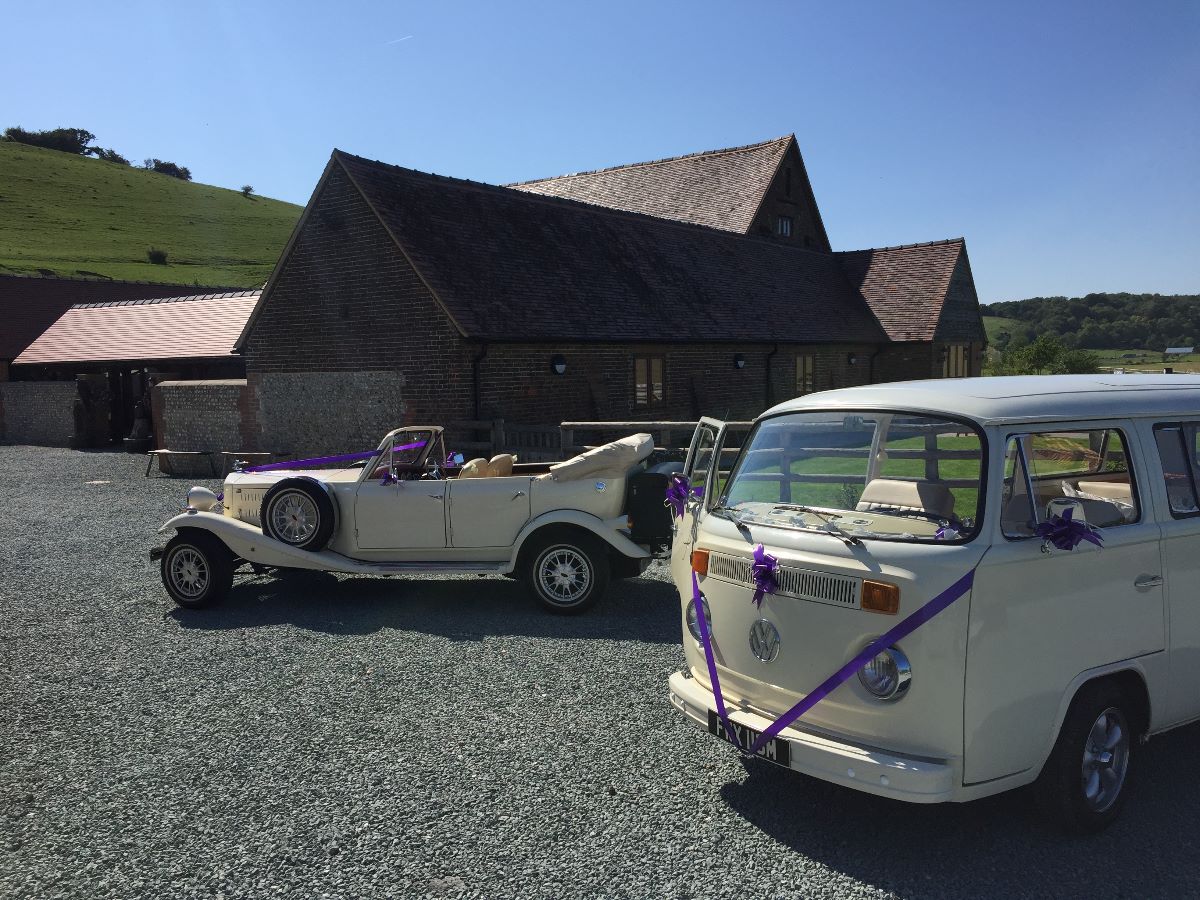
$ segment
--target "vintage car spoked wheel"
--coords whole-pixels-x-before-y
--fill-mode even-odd
[[[225,597],[232,584],[232,555],[218,539],[204,532],[192,534],[179,533],[169,542],[164,550],[161,563],[161,576],[168,593],[176,603],[185,608],[203,608],[217,603]]]
[[[1118,815],[1127,797],[1135,739],[1136,707],[1119,685],[1113,682],[1099,681],[1085,685],[1076,697],[1063,723],[1057,743],[1037,782],[1038,800],[1044,811],[1066,830],[1078,832],[1095,832],[1107,827]]]
[[[548,535],[538,541],[531,553],[527,554],[526,578],[534,594],[545,607],[553,612],[570,613],[579,612],[591,605],[605,590],[609,575],[607,553],[598,540],[583,532],[575,533],[567,532]]]
[[[323,549],[332,535],[334,512],[331,499],[320,485],[304,478],[290,478],[277,483],[264,496],[260,512],[260,519],[265,534],[291,546],[312,551]]]

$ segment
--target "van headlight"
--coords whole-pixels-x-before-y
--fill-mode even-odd
[[[697,608],[696,600],[692,599],[686,608],[686,622],[687,628],[694,639],[699,643],[702,639],[697,617]],[[701,602],[707,628],[711,637],[711,616],[707,599],[701,594]]]
[[[858,672],[859,681],[871,695],[881,700],[897,700],[905,694],[911,681],[912,673],[911,666],[906,656],[897,647],[891,647],[880,652]]]

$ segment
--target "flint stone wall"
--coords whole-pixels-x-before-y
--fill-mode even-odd
[[[373,449],[387,432],[404,424],[407,407],[404,399],[405,375],[394,371],[259,373],[250,375],[248,405],[256,413],[257,434],[247,436],[253,445],[241,449],[284,453],[298,457],[344,453]]]
[[[244,379],[223,380],[165,381],[155,386],[156,437],[159,449],[186,451],[242,451],[241,406],[247,383]]]
[[[78,390],[75,381],[38,382],[23,381],[19,382],[0,382],[0,441],[11,444],[26,444],[48,446],[68,446],[74,430],[73,409]]]

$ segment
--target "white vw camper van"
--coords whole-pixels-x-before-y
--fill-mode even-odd
[[[771,408],[756,421],[739,451],[728,452],[724,424],[704,419],[693,439],[684,475],[703,495],[690,501],[677,526],[671,570],[679,590],[687,669],[670,677],[671,703],[698,726],[782,766],[860,790],[913,802],[966,801],[1035,782],[1043,807],[1069,829],[1089,831],[1107,826],[1121,810],[1139,741],[1200,716],[1200,376],[1113,375],[985,378],[883,384],[809,395]],[[798,719],[771,725],[820,696]]]

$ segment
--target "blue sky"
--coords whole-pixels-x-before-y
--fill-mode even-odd
[[[835,250],[965,236],[982,301],[1097,291],[1200,292],[1200,2],[877,2],[709,3],[704,2],[460,3],[68,3],[8,5],[0,82],[6,85],[1,127],[83,127],[135,162],[152,155],[191,167],[196,180],[236,188],[249,182],[262,194],[305,203],[333,147],[414,168],[499,183],[742,144],[796,132]]]

